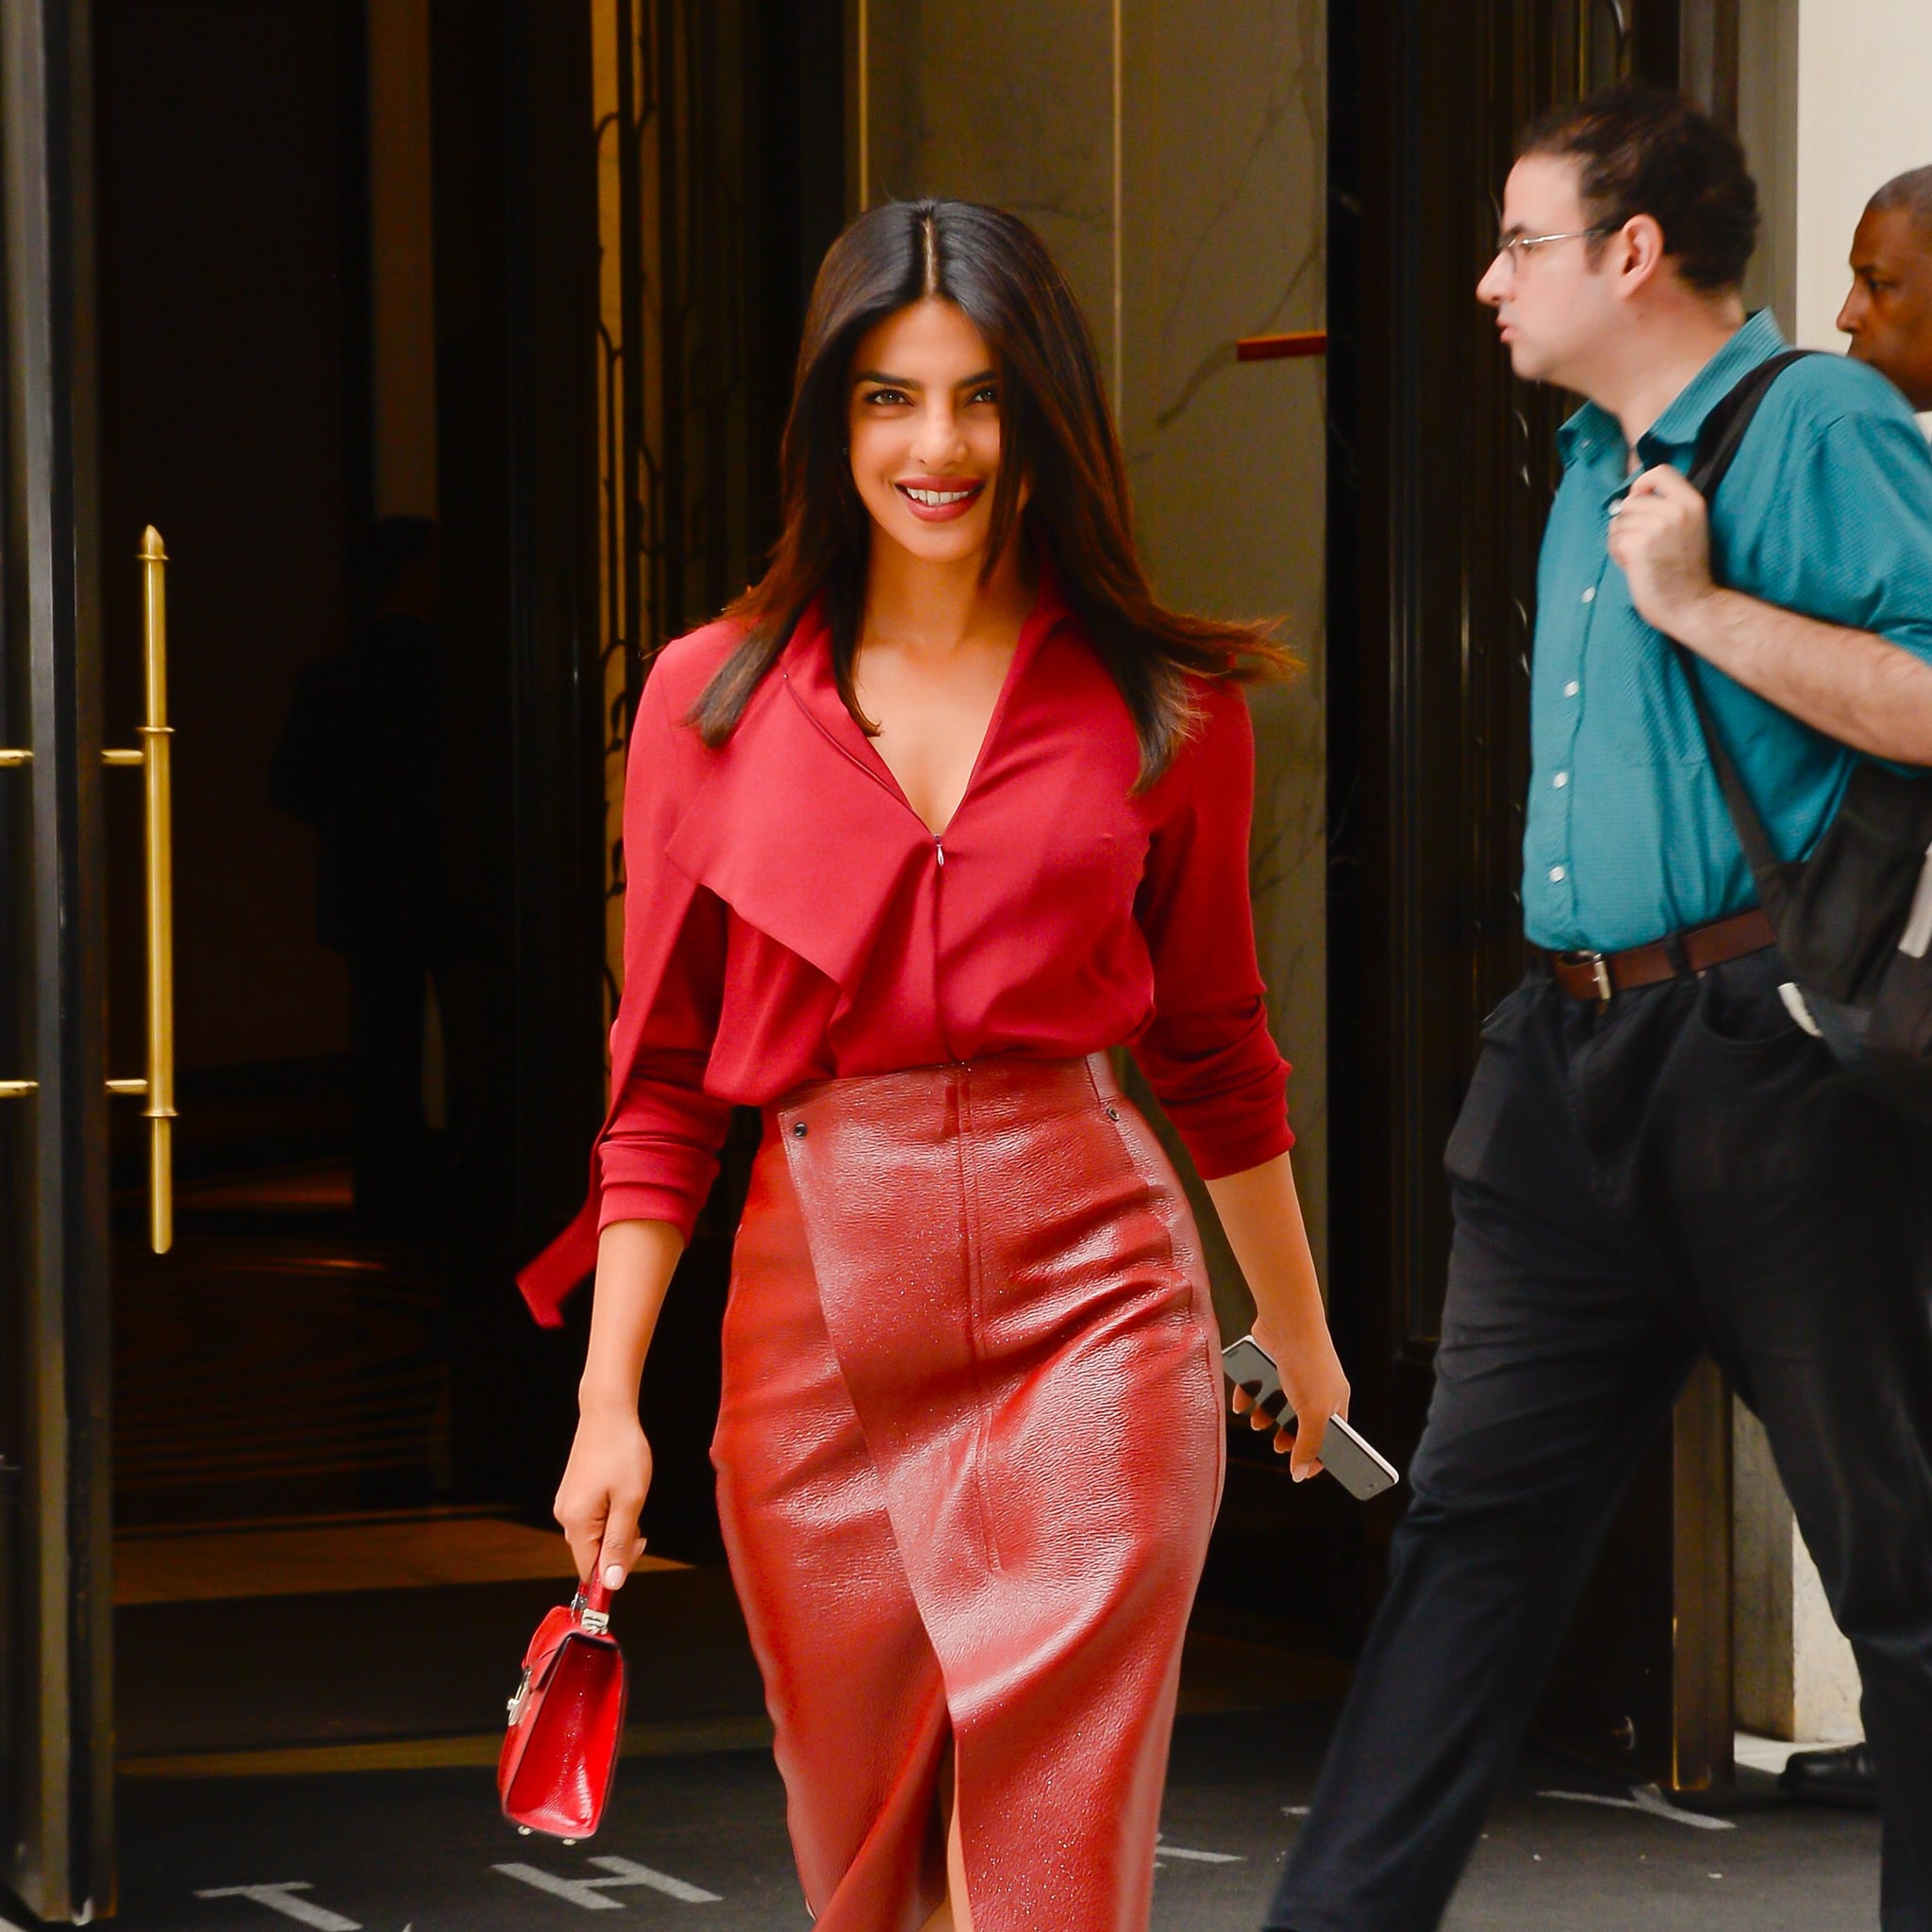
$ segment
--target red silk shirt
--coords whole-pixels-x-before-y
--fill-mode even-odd
[[[519,1277],[537,1319],[554,1325],[559,1302],[594,1265],[598,1230],[618,1220],[662,1219],[691,1237],[733,1104],[768,1105],[803,1082],[1009,1054],[1058,1059],[1126,1044],[1206,1178],[1244,1171],[1289,1149],[1285,1065],[1268,1032],[1247,886],[1255,750],[1245,699],[1233,684],[1200,683],[1201,728],[1154,787],[1136,794],[1140,752],[1131,714],[1048,573],[1026,623],[962,801],[941,838],[927,829],[838,694],[824,614],[808,611],[725,746],[711,751],[683,719],[742,630],[721,621],[666,646],[651,671],[631,738],[625,812],[626,982],[612,1035],[612,1107],[595,1149],[591,1196],[571,1228]]]

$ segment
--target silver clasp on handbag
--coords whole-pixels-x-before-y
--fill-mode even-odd
[[[531,1671],[526,1668],[523,1673],[518,1690],[508,1702],[508,1726],[513,1729],[519,1720],[522,1709],[527,1698],[531,1681]]]
[[[591,1608],[583,1592],[579,1591],[573,1599],[572,1607],[585,1631],[593,1635],[602,1635],[608,1631],[609,1621],[608,1611],[600,1611]]]

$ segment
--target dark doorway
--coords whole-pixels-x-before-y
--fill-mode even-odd
[[[359,1383],[415,1369],[432,1350],[420,1320],[394,1327],[377,1360],[363,1353],[399,1257],[353,1243],[348,1158],[349,991],[345,958],[317,940],[313,836],[270,800],[270,764],[305,670],[345,648],[358,621],[351,558],[370,516],[360,45],[356,15],[329,0],[274,7],[104,0],[95,14],[106,692],[108,740],[132,743],[141,696],[139,582],[129,559],[149,523],[169,545],[175,764],[176,1033],[181,1100],[176,1252],[143,1260],[145,1166],[134,1110],[117,1110],[117,1521],[123,1524],[348,1508],[375,1500],[425,1500],[445,1478],[447,1394],[426,1387],[383,1444],[370,1438]],[[111,1061],[137,1067],[142,1058],[142,855],[137,787],[109,791]],[[316,1264],[353,1258],[373,1265],[325,1272]]]
[[[1736,118],[1736,0],[1491,0],[1454,10],[1409,3],[1331,10],[1329,624],[1337,668],[1330,686],[1331,963],[1334,1276],[1363,1291],[1340,1309],[1365,1423],[1405,1460],[1423,1426],[1446,1270],[1451,1220],[1441,1158],[1474,1061],[1482,1020],[1524,970],[1519,888],[1537,550],[1558,468],[1554,432],[1575,400],[1511,377],[1473,295],[1495,242],[1495,202],[1522,125],[1544,108],[1627,75],[1693,89],[1718,112]],[[1594,1579],[1543,1718],[1546,1733],[1620,1771],[1690,1789],[1730,1773],[1727,1396],[1711,1373],[1693,1382],[1670,1432],[1636,1474],[1629,1505]],[[1374,1539],[1384,1541],[1400,1507],[1396,1497],[1370,1516]]]
[[[170,550],[179,1093],[175,1245],[148,1252],[143,1126],[131,1105],[113,1128],[114,1454],[119,1752],[137,1774],[215,1758],[240,1771],[313,1748],[395,1751],[432,1735],[479,1756],[527,1626],[567,1589],[567,1557],[547,1512],[571,1436],[586,1306],[561,1336],[532,1327],[511,1276],[576,1206],[605,1091],[608,768],[655,645],[710,614],[747,578],[774,526],[776,441],[811,268],[842,217],[841,14],[837,6],[547,6],[506,0],[101,0],[92,19],[107,737],[129,737],[141,691],[137,539],[152,523]],[[707,1458],[733,1174],[681,1278],[657,1403],[652,1587],[625,1608],[659,1667],[640,1681],[642,1721],[750,1720],[761,1705],[717,1551]],[[113,1064],[140,1066],[143,940],[139,787],[108,806]],[[628,73],[629,232],[618,246],[598,99],[617,68]],[[395,1589],[408,1585],[416,1620],[443,1633],[433,1670],[394,1645]],[[291,1686],[288,1643],[316,1662]]]
[[[558,1567],[525,1528],[568,1402],[568,1364],[522,1352],[519,1400],[504,1400],[511,1268],[540,1228],[541,1148],[579,1141],[598,1108],[599,790],[594,685],[594,183],[588,158],[588,41],[508,8],[465,8],[452,27],[424,0],[103,0],[92,15],[105,714],[108,741],[131,741],[142,679],[137,538],[152,523],[168,543],[175,788],[176,1235],[168,1255],[149,1252],[139,1108],[115,1109],[113,1476],[122,1760],[341,1735],[341,1698],[291,1699],[236,1667],[236,1635],[293,1585],[357,1670],[355,1592],[410,1580],[499,1582]],[[108,792],[110,1064],[140,1067],[144,938],[139,787]],[[420,1733],[452,1718],[404,1700],[363,1722]],[[556,1071],[519,1086],[534,1053]]]

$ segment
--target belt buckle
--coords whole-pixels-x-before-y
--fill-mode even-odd
[[[1585,965],[1591,969],[1600,1006],[1607,1008],[1613,997],[1614,990],[1607,956],[1600,951],[1589,950],[1577,950],[1564,953],[1561,957],[1565,964]]]

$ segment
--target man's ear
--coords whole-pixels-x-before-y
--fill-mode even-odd
[[[1664,270],[1667,258],[1664,236],[1659,224],[1649,214],[1639,213],[1631,218],[1603,242],[1619,284],[1618,293],[1627,296],[1649,285]]]

